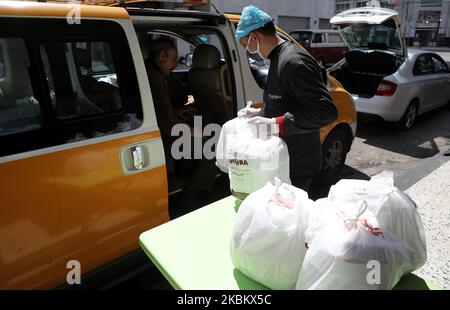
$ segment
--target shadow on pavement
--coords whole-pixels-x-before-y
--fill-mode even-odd
[[[413,128],[407,132],[396,130],[394,125],[383,121],[369,121],[358,118],[358,128],[357,137],[365,140],[364,143],[393,152],[421,159],[431,157],[440,152],[439,147],[434,139],[439,137],[450,138],[450,109],[443,107],[424,114],[418,117],[417,121]]]

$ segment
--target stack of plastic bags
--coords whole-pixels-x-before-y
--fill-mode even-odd
[[[373,177],[370,181],[354,180],[342,180],[332,187],[328,197],[314,202],[308,199],[306,192],[286,184],[268,184],[245,199],[242,204],[237,216],[237,221],[231,244],[231,255],[234,266],[251,278],[270,288],[279,289],[307,289],[392,289],[404,275],[421,267],[426,262],[426,245],[423,225],[413,200],[395,187],[392,173],[385,172]],[[307,242],[308,249],[302,245]]]
[[[363,289],[367,290],[376,289],[392,289],[398,282],[403,275],[413,270],[413,262],[414,252],[409,245],[394,234],[390,230],[380,226],[373,212],[369,211],[366,202],[362,201],[351,203],[341,204],[334,202],[322,201],[321,209],[327,209],[321,214],[322,226],[316,233],[311,242],[298,278],[296,289],[348,289],[352,290]]]
[[[289,155],[287,147],[283,140],[277,136],[272,135],[268,137],[266,133],[261,133],[258,129],[256,125],[249,123],[249,119],[244,117],[239,117],[229,121],[223,125],[216,149],[216,165],[224,172],[229,174],[231,192],[236,198],[243,199],[248,195],[264,186],[268,181],[272,181],[277,176],[282,182],[290,184],[289,171]]]
[[[302,210],[313,203],[304,191],[287,184],[282,184],[278,178],[274,186],[269,182],[262,188],[248,196],[242,203],[238,211],[236,224],[232,238],[230,251],[233,265],[247,276],[271,289],[294,289],[296,284],[298,275],[306,252],[304,233],[305,228],[302,216]]]
[[[335,185],[331,187],[328,197],[329,200],[345,203],[349,203],[363,200],[367,202],[369,210],[373,212],[381,227],[387,228],[402,240],[406,242],[415,252],[413,265],[414,269],[418,269],[425,263],[427,256],[424,228],[415,203],[408,195],[404,193],[394,186],[394,180],[393,173],[385,171],[371,178],[371,181],[355,180],[341,180]]]

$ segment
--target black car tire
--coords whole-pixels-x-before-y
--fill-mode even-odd
[[[317,182],[328,185],[336,183],[340,179],[345,162],[347,154],[349,150],[352,139],[349,132],[342,128],[336,128],[327,137],[322,146],[322,169],[316,177]]]
[[[419,106],[417,102],[412,102],[407,108],[404,114],[401,119],[397,123],[397,127],[399,130],[406,131],[410,130],[414,125],[417,118]]]

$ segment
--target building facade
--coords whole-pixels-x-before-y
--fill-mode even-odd
[[[380,6],[392,9],[398,11],[400,15],[403,29],[406,38],[409,45],[416,45],[425,47],[444,46],[450,46],[450,23],[449,19],[450,11],[450,0],[391,0],[385,1],[381,0]],[[352,8],[366,6],[368,0],[336,0],[336,13]]]
[[[331,26],[329,22],[331,17],[335,15],[335,10],[336,0],[254,0],[214,0],[213,2],[219,11],[227,13],[241,13],[243,8],[248,5],[254,5],[266,12],[273,18],[275,23],[287,32],[297,29],[330,29]]]
[[[256,6],[268,13],[273,18],[275,23],[288,32],[297,29],[331,29],[329,21],[333,15],[348,9],[367,6],[370,0],[260,0],[214,0],[213,2],[219,11],[227,13],[240,13],[244,7],[251,4]],[[400,15],[403,29],[408,45],[419,45],[424,47],[443,46],[450,47],[450,0],[379,0],[380,6],[398,11]]]
[[[450,1],[446,0],[402,0],[400,6],[399,11],[402,18],[405,35],[409,42],[429,47],[438,46],[450,46],[450,23],[449,19],[450,13]]]

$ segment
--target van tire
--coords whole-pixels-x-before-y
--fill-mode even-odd
[[[333,130],[327,137],[322,146],[322,169],[317,175],[315,179],[323,184],[330,185],[336,183],[340,179],[346,159],[346,157],[351,145],[352,139],[349,132],[341,127]]]
[[[404,131],[407,131],[411,129],[414,125],[416,121],[418,113],[419,105],[417,101],[413,100],[407,108],[404,114],[401,119],[397,123],[397,129]]]

